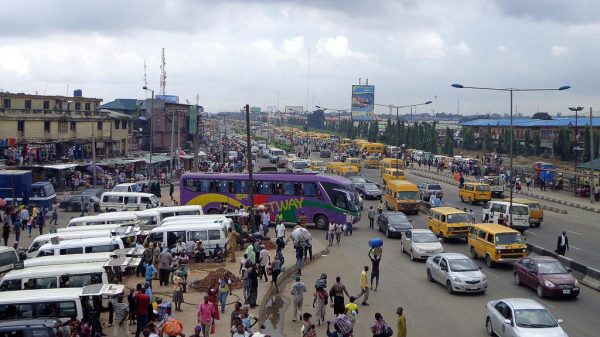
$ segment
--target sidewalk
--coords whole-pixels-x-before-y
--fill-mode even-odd
[[[577,208],[597,213],[600,213],[600,207],[594,207],[587,198],[583,198],[575,197],[572,193],[564,191],[541,191],[537,188],[533,188],[528,192],[525,187],[520,191],[514,190],[514,194],[523,196],[530,197],[563,205]],[[441,181],[453,185],[458,185],[458,183],[454,182],[452,175],[447,172],[437,172],[434,170],[428,171],[428,170],[412,168],[410,173],[420,177]],[[544,205],[544,208],[562,214],[567,214],[566,210],[547,205]],[[465,181],[474,181],[473,177],[466,177]]]

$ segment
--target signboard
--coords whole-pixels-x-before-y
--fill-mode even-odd
[[[374,120],[374,86],[370,85],[353,85],[352,88],[351,113],[352,119],[354,121],[370,121]]]
[[[197,106],[194,106],[190,105],[188,109],[189,120],[188,127],[188,133],[193,136],[196,132],[197,124],[198,126],[197,117],[198,113]]]
[[[261,113],[261,107],[250,107],[250,113]]]
[[[285,113],[292,114],[298,113],[302,113],[304,110],[303,106],[285,106]]]

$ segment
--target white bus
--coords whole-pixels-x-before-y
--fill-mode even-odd
[[[225,215],[221,214],[210,214],[205,215],[200,215],[194,216],[190,215],[186,216],[176,216],[164,219],[160,224],[160,226],[167,226],[178,223],[192,223],[190,222],[199,223],[199,222],[206,223],[215,223],[222,224],[225,228],[229,228],[233,224],[233,220]]]
[[[160,203],[159,199],[153,194],[148,193],[126,192],[104,192],[100,198],[100,210],[108,212],[125,211],[129,210],[133,211],[137,210],[141,210],[158,207]]]
[[[183,242],[194,241],[202,241],[203,245],[207,249],[214,249],[218,243],[224,251],[227,240],[227,234],[221,224],[216,224],[212,223],[208,224],[204,223],[197,224],[187,222],[189,223],[180,223],[167,226],[162,226],[152,229],[146,240],[150,242],[161,242],[164,247],[173,248],[180,238]]]
[[[28,258],[32,258],[36,255],[39,248],[47,243],[51,242],[52,238],[55,238],[60,241],[65,240],[69,240],[89,238],[104,237],[112,237],[112,230],[106,229],[104,230],[99,230],[81,231],[61,233],[51,233],[40,235],[35,237],[33,241],[29,247],[26,252]]]
[[[32,267],[18,270],[14,270],[6,274],[0,282],[0,291],[9,291],[39,289],[72,288],[78,288],[93,284],[105,283],[109,283],[108,277],[104,267],[105,262],[81,263],[58,265],[52,265]]]
[[[110,237],[106,238],[93,238],[77,240],[66,240],[55,243],[48,243],[40,247],[36,256],[36,257],[64,255],[83,254],[106,252],[112,252],[118,249],[129,248],[133,245],[135,245],[135,240],[132,244],[129,240],[123,240],[117,237]]]
[[[136,214],[131,212],[114,212],[112,213],[102,213],[97,215],[91,216],[80,217],[71,219],[66,227],[85,226],[94,226],[112,224],[128,224],[135,223],[139,220]]]
[[[112,252],[103,252],[101,253],[94,253],[84,254],[68,255],[48,256],[32,258],[24,260],[24,267],[27,268],[39,266],[61,265],[68,264],[81,264],[99,262],[105,263],[111,259]]]

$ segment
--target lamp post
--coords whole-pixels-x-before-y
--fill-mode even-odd
[[[569,107],[569,110],[575,112],[575,149],[578,145],[578,112],[584,109],[584,107]],[[578,161],[577,154],[577,150],[575,150],[574,170],[576,173],[577,169],[577,159]]]
[[[153,170],[152,165],[153,143],[153,135],[154,137],[153,128],[153,110],[154,94],[154,90],[150,89],[147,86],[143,86],[142,90],[150,91],[151,93],[151,97],[150,128],[150,143],[149,150],[150,154],[149,159],[149,171],[148,173],[150,180],[152,177]]]
[[[458,89],[470,89],[481,90],[502,91],[510,93],[510,161],[510,185],[509,183],[510,190],[509,213],[509,225],[512,220],[512,207],[513,201],[514,179],[515,174],[513,170],[513,92],[523,92],[546,91],[562,91],[572,88],[569,86],[562,86],[558,88],[504,88],[482,87],[465,86],[461,84],[452,84],[451,86]]]

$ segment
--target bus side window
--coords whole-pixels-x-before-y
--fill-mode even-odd
[[[316,184],[314,183],[304,183],[304,195],[312,197],[316,196],[318,190]]]

